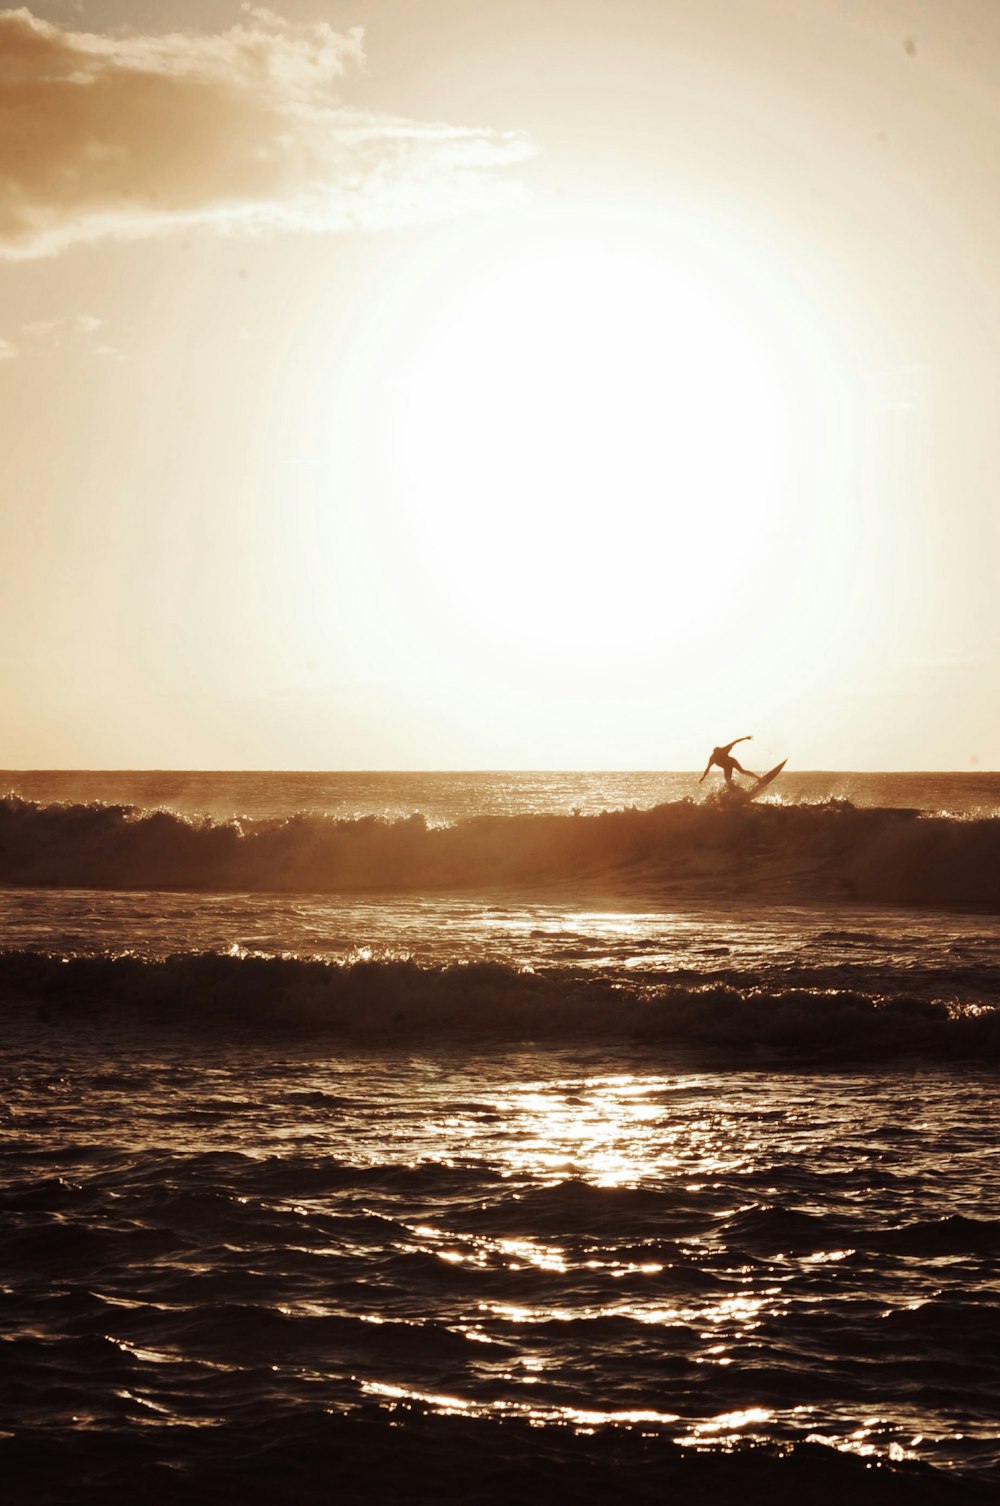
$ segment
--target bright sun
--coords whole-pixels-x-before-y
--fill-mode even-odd
[[[561,666],[637,654],[646,661],[739,624],[785,568],[794,511],[788,456],[795,411],[795,358],[779,319],[731,278],[709,279],[698,260],[591,239],[566,239],[514,250],[459,273],[428,305],[410,338],[403,374],[392,387],[384,457],[392,500],[387,537],[401,577],[419,584],[424,610],[469,639],[468,653],[526,651]]]

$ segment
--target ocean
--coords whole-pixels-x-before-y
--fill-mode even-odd
[[[0,1101],[0,1476],[10,1501],[134,1503],[613,1501],[987,1503],[1000,1494],[1000,774],[785,774],[753,804],[680,773],[304,774],[8,771],[0,774],[0,1039],[6,1088]]]

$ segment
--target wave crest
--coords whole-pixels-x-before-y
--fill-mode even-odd
[[[965,819],[886,808],[857,808],[841,800],[818,805],[720,806],[686,801],[587,815],[484,816],[437,828],[419,814],[393,821],[370,816],[350,820],[301,814],[287,819],[217,821],[106,803],[42,805],[10,795],[0,801],[0,882],[89,888],[312,892],[404,892],[537,887],[722,898],[757,895],[786,900],[822,897],[895,904],[971,907],[1000,911],[1000,818]]]

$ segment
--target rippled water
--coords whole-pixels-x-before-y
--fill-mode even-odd
[[[478,1057],[384,1053],[323,1060],[293,1053],[146,1053],[96,1039],[67,1041],[72,1072],[56,1073],[44,1048],[22,1061],[5,1110],[4,1264],[8,1277],[6,1328],[8,1427],[110,1429],[161,1417],[210,1426],[235,1408],[274,1417],[317,1408],[349,1411],[363,1402],[580,1428],[639,1426],[688,1449],[754,1438],[822,1442],[864,1457],[915,1458],[965,1472],[996,1466],[1000,1388],[996,1294],[1000,1171],[981,1124],[995,1113],[995,1081],[970,1071],[813,1076],[700,1072],[618,1054],[520,1051]]]

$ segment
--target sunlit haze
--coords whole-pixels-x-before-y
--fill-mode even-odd
[[[1000,114],[1000,9],[990,0],[669,0],[356,0],[278,0],[271,10],[224,0],[40,0],[0,12],[0,418],[5,465],[3,762],[6,767],[385,769],[700,768],[711,745],[750,731],[761,767],[787,755],[796,769],[969,769],[1000,767],[996,353],[1000,331],[1000,213],[994,161]]]

